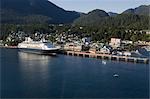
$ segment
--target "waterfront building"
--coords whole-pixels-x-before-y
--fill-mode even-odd
[[[145,34],[150,34],[150,30],[143,30],[141,31],[147,33]]]
[[[71,51],[82,51],[83,46],[81,44],[77,44],[70,42],[72,43],[66,43],[63,48],[64,50]]]
[[[144,46],[145,45],[150,46],[150,41],[138,41],[134,43],[138,45],[143,45]]]
[[[133,44],[133,41],[125,40],[124,40],[120,43],[125,44]]]
[[[123,52],[123,55],[126,56],[131,56],[131,52]]]
[[[121,45],[121,39],[119,38],[111,38],[110,44],[109,45],[114,48],[120,47]]]
[[[89,42],[88,43],[92,42],[91,41],[91,37],[86,37],[82,38],[82,40],[83,43]]]
[[[0,46],[1,46],[5,45],[3,44],[3,40],[0,40]]]
[[[6,42],[12,41],[11,35],[10,37],[9,35],[6,39]]]
[[[97,53],[110,54],[111,53],[111,49],[109,47],[105,46],[104,47],[99,50],[101,51],[97,51]]]
[[[91,48],[90,47],[89,52],[95,54],[96,52],[96,48]]]
[[[89,47],[94,48],[98,48],[100,46],[96,43],[93,43],[89,45],[91,46]]]

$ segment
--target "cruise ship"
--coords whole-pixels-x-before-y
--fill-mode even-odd
[[[26,37],[25,39],[26,40],[18,44],[18,48],[20,51],[33,53],[40,54],[50,54],[54,55],[58,52],[60,48],[59,47],[55,47],[52,43],[48,42],[47,41],[43,39],[40,41],[33,41],[30,37]]]

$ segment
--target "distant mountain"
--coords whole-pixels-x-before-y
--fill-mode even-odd
[[[104,10],[96,9],[92,11],[87,14],[87,16],[100,17],[105,17],[109,16],[108,13],[107,14]]]
[[[143,16],[131,14],[119,14],[113,17],[108,16],[106,17],[81,17],[75,20],[73,24],[73,25],[80,26],[96,27],[102,28],[103,27],[116,27],[114,28],[119,27],[134,28],[132,27],[137,28],[139,27],[139,29],[144,27],[147,28],[148,28],[149,24],[149,16]]]
[[[80,13],[73,11],[67,11],[59,7],[47,0],[1,0],[1,6],[0,13],[2,17],[1,18],[1,22],[4,23],[40,23],[44,22],[43,23],[47,22],[52,23],[68,23],[72,22],[72,21],[80,16]]]
[[[142,5],[138,7],[133,9],[132,8],[127,10],[122,13],[123,14],[131,14],[142,15],[146,15],[150,16],[150,5]]]
[[[124,28],[129,28],[144,29],[148,29],[149,25],[149,19],[150,17],[146,15],[150,14],[149,13],[147,7],[150,7],[148,6],[141,6],[132,10],[128,10],[127,13],[125,10],[125,12],[121,14],[111,13],[113,12],[109,13],[106,13],[106,12],[102,10],[98,10],[98,9],[92,11],[87,14],[80,17],[76,19],[73,23],[73,25],[82,26],[95,27],[100,27],[98,28],[106,27],[104,28],[108,27],[119,28],[117,27]],[[112,16],[114,17],[111,17]]]
[[[102,20],[104,18],[109,17],[108,13],[106,13],[106,12],[102,10],[97,9],[95,10],[94,10],[84,15],[83,15],[74,21],[74,23],[80,23],[89,25],[92,24],[97,23],[97,22]]]
[[[13,23],[20,24],[39,23],[73,23],[71,22],[78,23],[91,24],[100,23],[104,20],[110,18],[110,16],[114,16],[115,17],[119,15],[119,14],[111,12],[106,13],[105,11],[97,9],[90,12],[86,14],[73,11],[67,11],[57,6],[51,2],[47,0],[1,0],[1,10],[0,8],[1,23]],[[122,14],[126,14],[141,15],[150,15],[150,5],[143,5],[133,9],[129,9],[123,12]]]
[[[119,13],[109,12],[108,11],[108,15],[111,16],[117,16],[118,14]]]

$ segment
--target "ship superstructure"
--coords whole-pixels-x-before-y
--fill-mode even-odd
[[[44,54],[57,53],[60,48],[54,46],[51,42],[47,42],[47,41],[43,39],[40,41],[33,41],[30,37],[26,37],[25,40],[26,41],[22,41],[24,42],[18,44],[18,48],[22,51],[36,53]]]

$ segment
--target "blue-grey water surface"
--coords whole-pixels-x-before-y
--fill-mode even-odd
[[[0,57],[1,61],[1,97],[4,98],[149,98],[149,64],[138,64],[122,62],[112,61],[103,61],[99,59],[85,58],[80,57],[72,56],[59,55],[56,57],[41,55],[32,54],[20,52],[16,49],[8,49],[2,48]],[[114,73],[119,74],[119,77],[113,77]]]

